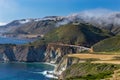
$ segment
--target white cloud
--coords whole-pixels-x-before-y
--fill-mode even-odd
[[[77,16],[78,17],[100,17],[105,15],[105,16],[112,13],[116,13],[116,11],[114,11],[106,9],[101,9],[97,8],[99,9],[87,10],[85,10],[78,13],[73,14],[68,16],[69,17],[73,16],[73,17]]]
[[[8,23],[0,22],[0,26],[6,25]]]
[[[112,24],[115,25],[120,25],[120,12],[118,11],[114,11],[106,9],[94,9],[92,10],[88,10],[82,11],[78,13],[72,14],[66,17],[67,19],[61,22],[60,21],[58,25],[65,24],[66,24],[72,21],[74,22],[76,20],[83,21],[87,23],[96,24],[101,25],[101,24],[105,26],[108,26]]]

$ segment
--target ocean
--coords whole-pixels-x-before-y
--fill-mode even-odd
[[[48,64],[42,63],[37,63],[39,62],[35,63],[30,63],[16,62],[7,62],[5,63],[1,62],[0,65],[0,80],[49,80],[54,77],[51,75],[47,75],[47,71],[52,72],[54,68],[54,66]]]
[[[49,64],[41,63],[40,62],[38,63],[39,62],[33,63],[17,62],[0,62],[0,80],[52,80],[50,79],[54,77],[54,76],[46,73],[48,72],[52,73],[54,68],[54,66]],[[31,40],[20,39],[8,38],[0,37],[0,44],[23,44],[31,42]]]

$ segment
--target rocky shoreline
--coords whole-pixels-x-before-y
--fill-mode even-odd
[[[46,45],[34,45],[36,46],[32,45],[0,45],[0,61],[6,61],[4,62],[10,61],[10,62],[14,61],[23,62],[42,62],[46,64],[48,64],[48,63],[56,68],[54,69],[53,73],[46,72],[49,74],[53,74],[53,76],[55,76],[59,77],[66,68],[75,63],[79,62],[79,59],[71,58],[67,57],[67,54],[72,54],[70,53],[74,54],[79,52],[80,50],[80,48],[79,47],[71,46],[60,45],[56,44],[50,44]]]

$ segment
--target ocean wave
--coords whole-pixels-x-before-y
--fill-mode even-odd
[[[58,79],[58,77],[54,75],[54,71],[44,71],[42,72],[33,72],[35,73],[44,75],[45,77]]]

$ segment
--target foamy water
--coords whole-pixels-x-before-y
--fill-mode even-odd
[[[9,63],[0,63],[0,80],[51,80],[51,78],[57,78],[55,77],[51,74],[47,74],[50,73],[54,72],[51,70],[54,70],[54,67],[50,65],[39,63],[23,63],[17,62],[19,63],[15,62],[11,62],[13,63],[7,62]]]
[[[33,72],[36,73],[41,74],[45,76],[45,77],[58,79],[58,77],[54,76],[54,71],[45,71],[41,72]]]

